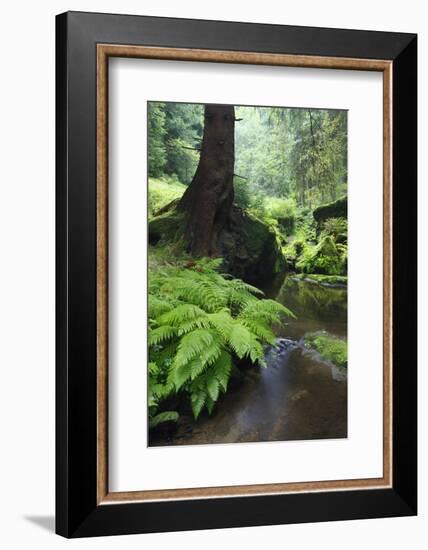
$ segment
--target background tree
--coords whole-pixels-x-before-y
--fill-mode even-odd
[[[165,104],[154,102],[148,102],[148,109],[148,170],[149,176],[158,177],[163,174],[167,159],[166,155],[165,138],[166,134],[165,123]]]

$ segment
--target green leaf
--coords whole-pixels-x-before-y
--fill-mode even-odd
[[[216,402],[218,398],[219,394],[220,386],[218,379],[213,376],[207,379],[207,389],[209,396],[212,400],[214,402]]]
[[[253,341],[252,336],[248,329],[240,323],[236,322],[233,327],[230,333],[229,340],[229,344],[239,358],[242,358],[250,352]]]
[[[191,399],[191,404],[194,417],[196,419],[198,418],[205,404],[207,396],[206,393],[200,391],[200,392],[192,394]]]
[[[174,327],[164,325],[166,326],[161,326],[155,329],[150,330],[148,336],[148,342],[149,346],[158,345],[172,338],[176,335],[177,329]]]
[[[149,362],[148,364],[148,368],[149,374],[154,375],[158,374],[159,373],[159,369],[158,365],[154,362]]]
[[[193,304],[182,304],[162,315],[158,320],[159,323],[163,325],[180,326],[183,322],[191,320],[205,315],[205,313],[202,309],[197,306]]]
[[[173,364],[173,369],[171,370],[172,380],[177,390],[178,390],[189,380],[195,378],[194,373],[203,371],[203,366],[200,360],[197,356],[196,358],[189,362],[180,366],[176,367]]]
[[[209,397],[211,396],[207,396],[205,406],[207,410],[209,415],[211,415],[215,405],[215,402]]]
[[[229,379],[231,374],[232,368],[232,360],[230,355],[227,351],[223,351],[213,366],[212,369],[214,375],[218,380],[220,385],[224,392],[226,391]]]
[[[212,333],[206,329],[197,329],[183,336],[178,347],[177,353],[174,359],[174,365],[177,367],[181,366],[189,362],[197,355],[201,354],[204,349],[212,344],[214,339]]]
[[[148,306],[149,316],[150,318],[155,319],[160,315],[172,309],[173,306],[167,301],[158,297],[154,295],[149,294]]]

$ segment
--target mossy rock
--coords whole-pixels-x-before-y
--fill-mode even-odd
[[[306,346],[313,349],[318,352],[321,358],[328,362],[333,364],[341,369],[347,369],[347,342],[341,339],[331,335],[324,331],[321,331],[305,335],[304,340]]]
[[[309,248],[301,255],[296,265],[298,269],[306,273],[315,273],[327,275],[341,275],[346,273],[346,266],[340,250],[336,245],[333,239],[330,235],[323,236],[317,245]]]
[[[333,287],[339,287],[343,288],[347,287],[348,278],[347,276],[335,275],[311,274],[305,274],[300,274],[293,275],[293,280],[299,280],[310,283],[318,284],[322,286]]]
[[[224,259],[224,269],[231,274],[253,284],[259,284],[273,280],[278,275],[286,270],[287,265],[277,233],[265,223],[236,206],[232,206],[230,224],[228,228],[224,230],[219,239],[220,254]],[[149,243],[155,245],[160,242],[165,243],[172,243],[184,238],[184,214],[173,207],[165,213],[155,217],[149,222]]]
[[[164,214],[157,216],[151,220],[150,220],[148,228],[149,238],[149,243],[154,245],[161,241],[164,242],[171,242],[177,240],[177,238],[181,236],[183,232],[184,218],[183,214],[174,209]]]
[[[313,211],[313,216],[319,225],[320,224],[329,218],[347,218],[347,196],[346,196],[339,199],[334,202],[324,205],[320,206]]]
[[[222,247],[227,269],[232,274],[254,284],[259,284],[272,280],[279,274],[285,272],[287,265],[276,231],[252,215],[234,206],[232,214],[232,223],[231,231],[225,232],[222,238]]]

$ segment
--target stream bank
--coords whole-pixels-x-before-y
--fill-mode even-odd
[[[212,416],[202,415],[196,423],[190,413],[181,415],[177,426],[172,430],[167,429],[151,434],[150,446],[299,440],[347,438],[347,372],[330,364],[304,345],[304,335],[320,331],[346,341],[347,329],[347,288],[342,286],[331,287],[295,278],[289,274],[279,289],[265,289],[266,293],[291,309],[298,316],[275,327],[276,345],[266,350],[267,369],[248,369],[241,374],[239,382],[232,385],[227,393],[221,397]]]

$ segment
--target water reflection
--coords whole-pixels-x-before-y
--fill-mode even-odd
[[[325,330],[333,335],[344,337],[347,332],[347,290],[343,288],[327,288],[304,282],[298,282],[289,277],[284,283],[277,296],[278,300],[295,312],[298,318],[275,327],[277,338],[276,345],[266,350],[266,360],[268,365],[267,369],[249,369],[245,372],[240,383],[221,398],[212,417],[202,416],[195,424],[191,417],[182,417],[177,431],[168,438],[153,440],[153,445],[201,444],[264,441],[275,441],[332,438],[342,438],[347,436],[347,392],[346,373],[328,365],[316,354],[305,349],[302,340],[307,332]]]

